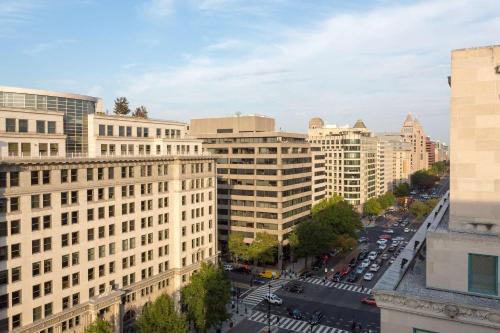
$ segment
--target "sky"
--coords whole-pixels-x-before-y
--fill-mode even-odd
[[[438,140],[449,142],[449,88],[446,77],[450,74],[450,53],[452,49],[500,44],[500,0],[434,0],[430,1],[352,0],[348,1],[328,0],[105,0],[0,0],[0,85],[53,90],[102,97],[111,113],[115,97],[126,96],[132,107],[145,104],[151,118],[187,121],[192,118],[233,115],[237,113],[266,115],[276,118],[277,128],[286,131],[306,132],[309,118],[320,117],[326,122],[340,125],[353,124],[359,118],[374,132],[399,131],[407,114],[411,113],[419,119],[428,135]]]

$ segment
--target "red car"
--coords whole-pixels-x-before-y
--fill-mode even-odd
[[[342,276],[347,276],[350,272],[351,271],[351,267],[347,266],[346,266],[342,268],[340,272],[341,276],[344,277]]]
[[[379,236],[379,239],[383,239],[390,240],[392,239],[392,236],[385,234],[383,234]]]
[[[361,302],[365,304],[372,305],[376,306],[377,305],[375,300],[374,297],[370,296],[371,297],[368,297],[361,299]]]

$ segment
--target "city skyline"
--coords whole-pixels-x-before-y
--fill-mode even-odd
[[[446,78],[449,74],[449,49],[462,48],[474,45],[494,44],[494,36],[500,24],[494,10],[499,5],[494,1],[459,1],[373,2],[359,1],[348,5],[318,1],[313,4],[278,1],[258,1],[250,4],[240,1],[164,1],[128,2],[119,7],[92,1],[63,2],[23,1],[3,4],[0,8],[2,49],[6,66],[0,68],[4,85],[77,92],[104,98],[106,108],[111,110],[114,97],[126,95],[133,106],[143,104],[148,107],[152,118],[181,120],[187,122],[192,118],[229,115],[237,112],[268,115],[277,119],[283,130],[306,132],[308,119],[318,116],[330,123],[351,124],[360,117],[374,132],[398,131],[407,113],[411,112],[420,120],[428,135],[441,141],[448,142],[449,113],[448,109],[449,91]],[[84,22],[75,26],[72,22]]]

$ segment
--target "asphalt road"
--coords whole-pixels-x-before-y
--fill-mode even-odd
[[[293,321],[287,312],[287,308],[295,308],[302,312],[307,319],[313,311],[319,310],[325,315],[320,325],[314,332],[326,333],[335,332],[350,332],[353,321],[362,325],[362,329],[371,329],[373,333],[380,332],[380,311],[377,307],[361,303],[361,299],[369,295],[354,290],[340,289],[332,284],[328,286],[321,284],[306,281],[301,282],[305,288],[303,294],[296,294],[280,289],[275,292],[283,301],[283,306],[271,305],[271,312],[274,326],[274,318],[279,317],[278,325],[273,332],[309,332],[309,326],[304,323]],[[341,259],[347,262],[362,249],[373,250],[378,247],[376,242],[381,234],[385,234],[388,227],[394,230],[392,237],[403,236],[406,242],[411,238],[421,223],[401,213],[394,213],[380,219],[366,227],[361,236],[368,237],[368,243],[361,244],[344,258]],[[261,301],[254,308],[254,320],[245,319],[230,332],[257,332],[266,325],[267,319],[262,313],[267,314],[269,304],[265,301]],[[356,290],[372,288],[390,265],[389,260],[386,260],[379,271],[375,275],[372,281],[364,281],[362,277],[354,284],[363,287]],[[250,275],[231,273],[231,279],[239,283],[249,283]],[[444,194],[449,186],[449,178],[444,178],[436,188],[436,192],[440,195]],[[411,231],[404,232],[405,227],[393,227],[394,222],[407,218],[411,221],[406,227]],[[339,262],[340,258],[331,258],[327,264],[328,270]],[[324,275],[324,266],[315,273],[321,279]],[[369,270],[365,269],[363,274]]]

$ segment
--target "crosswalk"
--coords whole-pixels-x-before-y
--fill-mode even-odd
[[[304,281],[308,283],[311,283],[328,287],[331,287],[343,290],[355,292],[369,295],[370,294],[372,293],[372,289],[370,288],[363,287],[359,285],[347,283],[328,281],[325,284],[323,279],[314,277],[309,277],[304,280]]]
[[[258,304],[263,300],[264,296],[269,293],[269,284],[264,284],[248,294],[243,300],[243,303],[248,307],[252,308]],[[271,293],[273,293],[279,289],[289,281],[283,280],[270,280],[271,288]]]
[[[271,324],[272,326],[296,332],[300,332],[304,333],[311,332],[309,323],[305,321],[290,318],[276,315],[271,315]],[[313,333],[348,333],[349,331],[337,328],[327,326],[323,325],[318,325],[313,328]],[[255,311],[248,319],[252,321],[268,324],[268,318],[266,313],[259,311]],[[279,318],[279,322],[276,322],[277,318]]]

